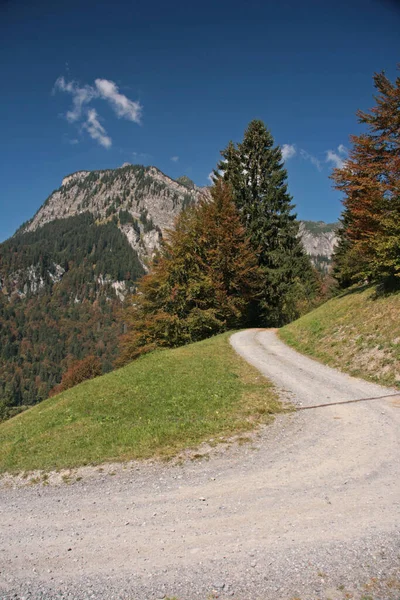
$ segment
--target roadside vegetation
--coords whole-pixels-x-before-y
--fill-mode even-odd
[[[0,425],[0,472],[61,469],[118,460],[140,459],[152,457],[169,457],[186,448],[194,447],[211,437],[215,442],[232,434],[251,430],[256,424],[271,421],[273,414],[283,410],[271,385],[254,369],[237,356],[229,344],[229,334],[223,334],[204,341],[179,348],[155,351],[114,372],[83,383],[37,405]]]
[[[332,177],[336,188],[344,194],[343,209],[338,235],[339,241],[334,255],[335,275],[340,285],[344,287],[364,281],[380,283],[386,290],[400,289],[400,149],[399,126],[400,92],[400,75],[393,84],[383,72],[374,75],[375,95],[375,106],[368,111],[359,110],[357,114],[359,123],[365,128],[361,134],[351,136],[352,146],[342,166],[334,170]]]
[[[388,294],[379,293],[373,285],[368,287],[351,289],[321,306],[280,330],[279,334],[282,340],[299,351],[350,374],[386,385],[400,386],[400,292]]]
[[[398,119],[400,103],[400,76],[392,83],[383,72],[374,75],[376,105],[368,111],[357,111],[358,121],[365,129],[362,134],[351,136],[352,146],[341,167],[334,170],[332,177],[338,190],[344,193],[344,208],[338,233],[339,242],[333,258],[334,274],[340,288],[347,291],[280,330],[280,338],[296,349],[350,374],[388,385],[400,387],[400,167],[400,149]],[[370,282],[370,286],[362,286],[360,282]]]

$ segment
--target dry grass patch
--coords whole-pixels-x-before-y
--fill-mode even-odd
[[[385,385],[400,386],[400,292],[387,295],[378,295],[374,287],[369,287],[350,291],[329,301],[303,317],[280,330],[279,334],[281,339],[298,350],[352,375],[362,377]]]

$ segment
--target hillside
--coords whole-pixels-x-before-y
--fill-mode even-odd
[[[31,220],[21,226],[15,235],[0,246],[0,420],[46,398],[73,361],[95,354],[100,360],[104,374],[110,370],[117,354],[117,340],[124,327],[117,314],[128,293],[135,289],[135,282],[146,272],[149,263],[162,238],[182,209],[209,195],[209,188],[199,188],[186,176],[173,180],[154,167],[126,165],[120,168],[101,171],[80,171],[64,177],[61,186],[50,195]],[[305,222],[300,224],[304,245],[320,271],[327,271],[335,239],[333,227],[322,223]]]
[[[299,351],[309,355],[329,365],[340,369],[352,375],[357,376],[386,385],[400,386],[400,293],[385,295],[379,295],[374,287],[351,289],[281,329],[279,333],[281,339]]]
[[[145,273],[137,255],[113,221],[97,226],[91,214],[85,214],[61,220],[56,220],[28,233],[19,233],[0,246],[0,419],[48,397],[49,392],[59,381],[73,359],[81,359],[91,354],[99,358],[104,373],[109,371],[116,356],[118,337],[123,330],[116,314],[121,304],[119,297],[134,287],[134,281]]]
[[[281,407],[268,381],[236,355],[228,341],[228,333],[178,349],[154,352],[117,371],[84,383],[54,397],[0,425],[0,471],[16,471],[38,469],[56,469],[109,461],[172,455],[185,448],[195,446],[204,440],[251,429],[255,423],[268,421]]]
[[[172,227],[176,215],[186,206],[196,201],[204,193],[193,185],[188,178],[182,178],[180,183],[169,178],[153,167],[127,165],[120,169],[91,172],[82,171],[65,177],[60,188],[52,193],[32,219],[21,226],[15,235],[0,246],[0,420],[44,399],[73,361],[91,354],[99,357],[104,373],[111,369],[117,353],[117,340],[123,329],[118,312],[128,292],[133,291],[137,280],[145,273],[146,267],[166,228]]]

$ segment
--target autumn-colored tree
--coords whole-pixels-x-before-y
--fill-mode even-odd
[[[140,354],[161,347],[173,347],[200,340],[233,327],[245,326],[248,322],[251,301],[255,299],[260,288],[260,274],[256,256],[246,236],[228,184],[219,181],[211,190],[212,200],[205,200],[181,213],[176,222],[174,231],[170,231],[149,274],[140,281],[137,294],[133,298],[132,306],[125,312],[125,319],[131,328],[122,339],[119,365],[135,358]]]
[[[71,363],[68,370],[63,375],[61,382],[50,391],[50,396],[53,396],[79,384],[87,380],[92,379],[102,374],[101,362],[100,362],[99,358],[92,355],[90,355],[81,360],[76,360]]]
[[[393,84],[383,72],[374,75],[374,85],[378,92],[375,106],[368,112],[359,110],[357,114],[359,122],[367,126],[367,132],[357,136],[351,136],[352,147],[342,168],[335,169],[332,175],[336,188],[344,193],[342,224],[339,234],[339,243],[335,256],[335,269],[336,275],[343,286],[362,280],[379,281],[391,285],[400,283],[400,76]]]

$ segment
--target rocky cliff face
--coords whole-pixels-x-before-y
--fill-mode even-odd
[[[309,254],[314,265],[322,272],[328,272],[331,262],[333,253],[338,240],[337,235],[338,223],[332,223],[328,224],[321,221],[316,222],[312,221],[300,221],[300,233],[305,250]]]
[[[25,231],[33,231],[47,223],[56,219],[63,219],[87,212],[92,213],[99,224],[110,220],[114,220],[138,255],[145,266],[159,244],[160,236],[173,226],[176,217],[186,206],[198,202],[200,198],[210,195],[208,189],[195,186],[188,178],[181,178],[181,182],[173,180],[154,167],[145,167],[138,165],[125,165],[119,169],[99,171],[80,171],[65,177],[60,188],[52,193],[30,222],[25,226]]]

